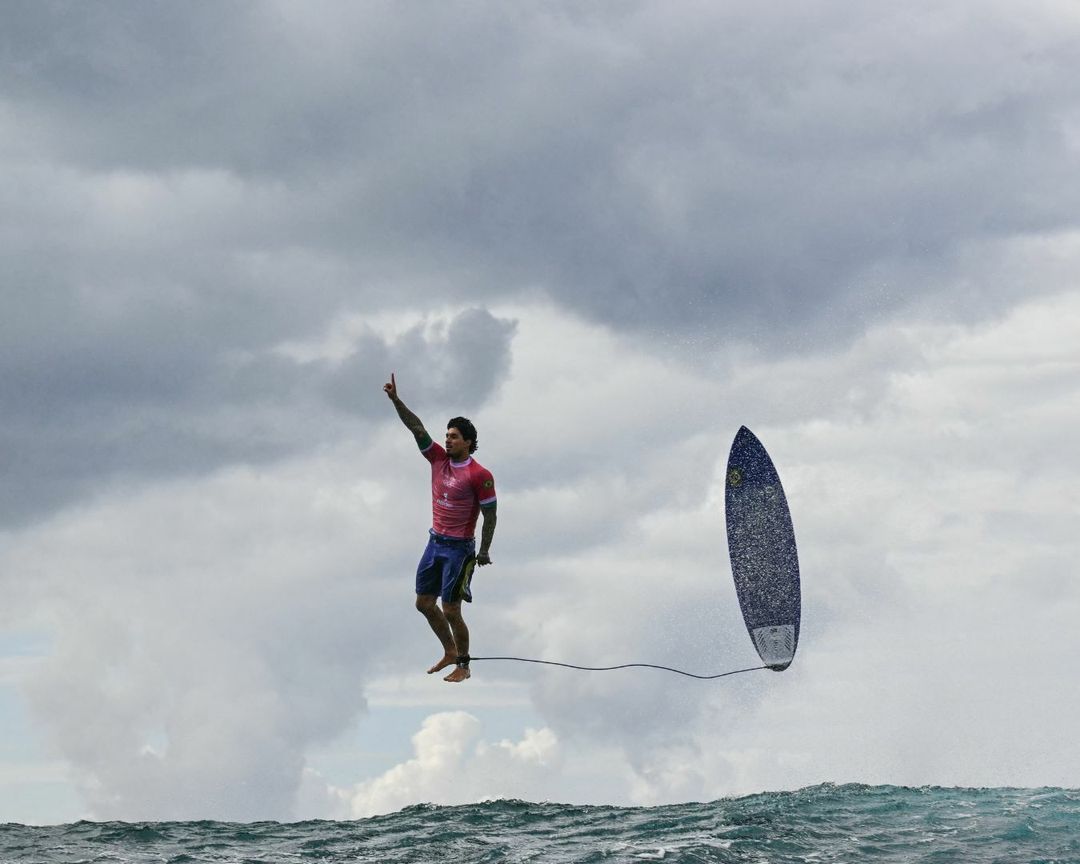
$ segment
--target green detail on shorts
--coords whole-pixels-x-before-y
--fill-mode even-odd
[[[471,582],[471,578],[476,564],[476,560],[475,556],[470,555],[464,563],[451,595],[454,602],[468,601],[466,594]]]
[[[429,434],[425,433],[422,436],[417,438],[417,443],[420,450],[423,451],[427,449],[432,445],[433,441]]]

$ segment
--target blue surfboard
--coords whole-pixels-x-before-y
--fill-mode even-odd
[[[798,644],[801,612],[800,574],[793,526],[785,494],[775,467],[763,445],[749,429],[743,425],[735,436],[728,458],[725,494],[726,523],[729,553],[734,582],[744,621],[757,652],[768,668],[781,672],[791,664]]]

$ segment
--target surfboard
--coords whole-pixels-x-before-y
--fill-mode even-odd
[[[730,561],[736,590],[744,621],[755,648],[764,664],[775,671],[782,671],[792,663],[798,643],[801,611],[801,593],[798,557],[793,526],[785,494],[775,467],[763,445],[747,427],[742,425],[734,439],[728,456],[725,495],[726,526]]]

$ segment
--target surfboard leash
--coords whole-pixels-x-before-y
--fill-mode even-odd
[[[666,666],[646,663],[633,663],[604,667],[591,667],[553,661],[527,658],[504,656],[480,657],[472,656],[468,659],[473,662],[486,660],[499,661],[512,661],[555,666],[585,671],[610,671],[629,668],[648,668],[666,671],[701,680],[712,680],[742,673],[769,669],[769,666],[757,666],[709,675],[701,675]]]

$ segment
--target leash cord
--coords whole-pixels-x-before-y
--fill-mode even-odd
[[[769,666],[758,666],[710,675],[701,675],[665,666],[645,663],[632,663],[606,667],[590,667],[552,661],[526,658],[504,656],[478,657],[470,657],[470,661],[482,661],[486,660],[523,662],[528,663],[548,665],[586,671],[610,671],[629,668],[648,668],[666,671],[701,680],[711,680],[747,672],[769,669]]]

